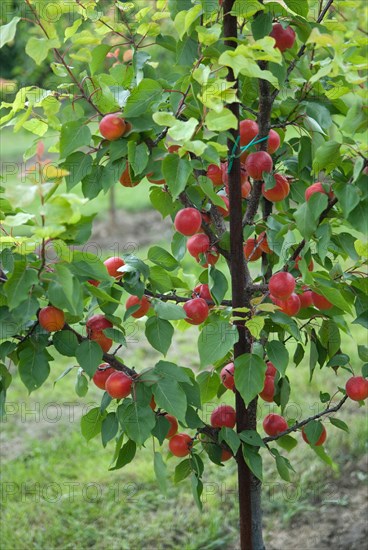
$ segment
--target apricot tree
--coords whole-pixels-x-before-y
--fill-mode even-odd
[[[2,105],[1,124],[34,133],[36,139],[23,158],[30,160],[25,180],[14,187],[3,181],[1,256],[1,397],[3,406],[14,366],[29,392],[37,390],[48,378],[54,350],[78,363],[76,392],[84,397],[91,379],[103,392],[100,404],[81,418],[82,433],[87,440],[100,435],[104,446],[115,441],[112,470],[124,467],[151,437],[155,439],[154,468],[163,491],[167,482],[167,436],[172,455],[185,458],[175,466],[175,482],[190,477],[194,498],[200,508],[205,463],[236,459],[238,469],[241,549],[263,549],[261,514],[262,455],[269,453],[281,478],[289,481],[297,431],[323,461],[331,462],[323,447],[328,419],[332,428],[348,429],[345,423],[334,416],[348,398],[361,401],[367,397],[367,347],[358,344],[359,360],[344,353],[340,333],[350,334],[350,324],[367,326],[366,280],[363,272],[368,250],[363,241],[367,203],[367,149],[363,134],[367,120],[364,108],[365,49],[358,26],[363,6],[357,1],[350,18],[340,14],[332,1],[152,0],[146,2],[46,1],[24,0],[25,10],[2,26],[2,46],[15,39],[18,26],[24,30],[34,23],[24,51],[37,65],[50,64],[55,84],[50,90],[26,85]],[[174,222],[170,248],[159,244],[150,247],[145,260],[118,251],[104,262],[85,247],[94,217],[84,215],[83,205],[116,186],[119,193],[137,185],[146,186],[153,207]],[[336,394],[320,393],[321,411],[309,418],[288,424],[283,416],[290,394],[288,371],[301,363],[307,350],[311,379],[318,364],[336,383]],[[123,361],[127,324],[140,317],[148,342],[164,359],[137,371]],[[179,366],[169,359],[174,333],[192,324],[198,326],[199,369],[194,369],[188,357]],[[258,395],[277,410],[262,419],[266,437],[256,428]],[[204,404],[220,400],[225,391],[234,392],[235,406],[220,404],[208,419],[203,413]],[[44,138],[58,161],[47,161]],[[346,372],[354,375],[344,390]]]

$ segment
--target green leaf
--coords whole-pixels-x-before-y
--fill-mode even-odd
[[[273,15],[270,11],[266,13],[259,13],[258,16],[253,19],[251,25],[252,33],[255,40],[261,39],[266,36],[270,34],[272,30],[272,25]]]
[[[201,480],[197,478],[196,474],[192,474],[191,477],[191,481],[192,493],[197,506],[200,511],[202,511],[202,506],[201,497],[203,489],[203,484]]]
[[[167,271],[162,268],[158,266],[153,266],[155,267],[150,268],[150,275],[149,279],[152,287],[152,290],[164,293],[170,291],[173,287],[172,280]]]
[[[88,126],[83,124],[79,121],[70,121],[63,124],[61,128],[60,137],[60,154],[61,158],[65,158],[76,150],[82,147],[89,145],[91,140],[91,134],[90,130]]]
[[[270,315],[272,321],[289,332],[297,341],[301,341],[301,337],[300,332],[296,323],[296,322],[287,315],[283,313],[278,311]]]
[[[108,329],[104,329],[104,335],[113,340],[113,341],[126,347],[127,343],[126,344],[126,339],[124,333],[119,330],[115,328],[106,328]]]
[[[130,166],[133,171],[134,175],[141,174],[146,167],[148,162],[149,156],[149,151],[147,146],[144,142],[138,145],[133,141],[129,141],[128,148],[128,158]]]
[[[218,317],[216,317],[203,327],[198,339],[198,347],[200,358],[201,366],[205,367],[212,364],[221,359],[233,348],[234,344],[238,341],[239,335],[236,327]]]
[[[53,344],[57,351],[62,355],[69,357],[74,357],[78,345],[78,341],[76,335],[70,331],[62,330],[54,333],[53,338]]]
[[[148,254],[148,259],[152,262],[162,267],[168,271],[173,271],[179,267],[179,263],[177,261],[169,252],[162,248],[158,246],[154,246],[149,249]]]
[[[110,281],[110,278],[108,274],[105,266],[101,260],[95,255],[85,251],[81,252],[82,251],[75,250],[73,253],[73,259],[70,268],[74,274],[80,278],[86,278],[93,279],[97,280],[101,282],[106,281]]]
[[[317,292],[322,295],[326,297],[329,301],[337,307],[351,314],[352,314],[351,308],[350,306],[343,297],[341,291],[336,288],[325,286],[318,284]]]
[[[276,184],[276,180],[273,174],[269,173],[264,173],[264,178],[265,188],[266,190],[270,190],[274,188]]]
[[[100,305],[105,305],[106,303],[119,304],[120,302],[119,300],[111,296],[106,292],[100,288],[93,286],[95,285],[89,284],[88,287],[88,292],[99,300]]]
[[[323,320],[319,334],[320,339],[324,347],[328,350],[328,354],[331,359],[339,350],[341,343],[341,338],[339,329],[336,323],[332,320]]]
[[[171,243],[171,247],[172,253],[177,260],[180,261],[182,260],[186,252],[186,237],[177,232],[175,232],[172,239]]]
[[[201,399],[202,403],[206,403],[211,401],[217,394],[218,389],[220,385],[220,378],[216,372],[217,371],[202,371],[197,377],[197,381],[200,387]]]
[[[162,93],[162,86],[155,80],[146,78],[141,81],[136,88],[133,89],[126,103],[124,110],[124,116],[128,118],[136,118],[150,111],[150,106],[161,99]]]
[[[162,161],[162,172],[173,199],[177,198],[185,188],[193,169],[190,161],[186,159],[181,159],[178,155],[170,154]]]
[[[10,385],[12,380],[12,376],[9,371],[7,367],[4,364],[0,363],[0,377],[2,388],[7,389]]]
[[[233,430],[227,427],[222,427],[220,431],[218,436],[219,438],[219,442],[223,441],[229,446],[233,453],[233,455],[236,455],[241,443],[240,442],[239,435]]]
[[[366,311],[359,315],[352,323],[353,324],[359,324],[365,328],[367,328],[368,330],[368,310],[366,310]]]
[[[252,59],[253,55],[257,57],[262,57],[258,53],[253,53],[251,45],[242,45],[233,50],[228,50],[222,53],[218,61],[219,63],[232,68],[236,78],[240,74],[250,78],[260,78],[269,82],[277,89],[280,87],[277,78],[268,70],[262,70],[258,65],[256,60]],[[274,53],[267,52],[265,56],[270,61],[280,62],[281,58],[281,54],[276,48]],[[262,40],[269,40],[270,45],[275,43],[272,38],[267,37]]]
[[[208,177],[204,176],[199,176],[198,178],[198,182],[202,190],[205,194],[212,202],[215,205],[219,206],[223,206],[224,205],[223,201],[220,196],[215,192],[214,187],[212,182]]]
[[[156,317],[152,317],[147,320],[145,328],[145,334],[147,339],[153,348],[166,355],[171,345],[172,337],[174,333],[174,329],[172,325],[166,320]]]
[[[114,466],[109,468],[110,471],[116,470],[121,468],[130,463],[134,459],[136,452],[136,444],[133,440],[128,440],[123,446],[120,450],[116,461]]]
[[[306,18],[308,14],[309,7],[308,2],[300,2],[300,0],[284,0],[285,4],[294,12],[299,15]]]
[[[41,352],[32,346],[28,346],[19,352],[19,360],[18,371],[21,379],[29,391],[29,393],[37,389],[45,382],[49,375],[50,371],[49,360],[50,362],[51,357],[45,349]]]
[[[4,45],[9,43],[13,41],[16,33],[17,24],[22,19],[19,17],[13,17],[13,19],[8,23],[0,27],[0,50]]]
[[[209,279],[209,287],[211,295],[216,305],[220,305],[225,296],[228,289],[228,284],[227,279],[224,274],[213,266],[210,266],[208,271]]]
[[[333,417],[329,417],[331,424],[340,429],[346,432],[349,432],[349,428],[347,424],[343,421],[339,419]]]
[[[78,347],[75,354],[77,360],[82,369],[87,373],[90,378],[92,378],[102,361],[103,352],[99,344],[90,340],[84,340]]]
[[[168,135],[174,140],[180,142],[190,142],[196,129],[198,125],[198,120],[192,117],[186,121],[175,120],[174,124],[169,128]],[[202,148],[205,148],[205,145],[202,145]]]
[[[245,443],[251,446],[260,447],[265,447],[265,445],[261,437],[256,430],[245,430],[239,433],[239,435],[240,439]]]
[[[105,412],[112,401],[113,398],[106,392],[104,392],[104,393],[101,400],[100,409],[101,413],[103,413]]]
[[[297,209],[294,214],[297,227],[301,234],[305,239],[309,239],[313,234],[317,228],[320,215],[326,208],[328,203],[328,199],[326,195],[321,193],[314,193],[309,200],[300,205]]]
[[[340,160],[340,150],[341,144],[334,141],[328,141],[321,146],[317,148],[314,156],[313,163],[313,170],[317,173],[323,170],[328,173],[339,164]]]
[[[328,403],[330,401],[331,397],[331,395],[329,393],[320,391],[320,401],[323,403]]]
[[[305,353],[304,347],[299,343],[298,343],[294,353],[293,360],[295,364],[295,366],[298,366],[300,364],[304,357]]]
[[[285,435],[280,438],[277,439],[276,442],[279,446],[288,451],[290,451],[298,445],[298,441],[293,437],[289,435]]]
[[[359,231],[364,234],[366,234],[367,228],[366,212],[368,207],[368,199],[364,200],[361,200],[354,210],[349,214],[348,221],[353,227],[355,229]]]
[[[33,285],[35,285],[38,281],[36,270],[28,268],[26,261],[21,260],[14,262],[13,272],[9,275],[7,280],[3,287],[5,294],[7,297],[9,310],[12,310],[27,299]]]
[[[251,17],[257,13],[257,12],[265,9],[264,5],[260,5],[258,0],[235,0],[233,8],[231,12],[234,15],[247,19]]]
[[[91,156],[84,153],[80,151],[78,151],[68,156],[65,161],[61,165],[61,167],[70,173],[65,178],[67,190],[71,189],[76,185],[84,178],[91,173],[93,160]]]
[[[368,362],[368,346],[366,345],[358,345],[358,354],[360,359],[364,362]]]
[[[100,433],[101,431],[103,416],[100,411],[100,407],[96,407],[91,409],[88,413],[81,417],[81,431],[84,438],[88,441]]]
[[[156,313],[159,318],[167,320],[176,320],[185,319],[187,315],[182,307],[168,302],[163,302],[159,300],[152,300],[151,302]]]
[[[167,478],[168,476],[167,471],[167,467],[162,457],[161,453],[157,452],[154,452],[154,469],[157,481],[161,491],[165,496],[167,493]]]
[[[150,200],[153,207],[161,214],[163,218],[167,217],[172,211],[173,213],[174,207],[173,202],[169,194],[164,192],[160,186],[154,185],[150,189],[149,196],[150,194]]]
[[[75,389],[76,393],[79,397],[83,397],[87,394],[89,387],[87,378],[84,376],[83,372],[78,372],[75,383]],[[55,382],[56,383],[57,379]]]
[[[103,68],[107,53],[111,50],[112,46],[107,44],[100,44],[94,48],[91,53],[92,59],[90,64],[91,76],[92,76],[98,71]]]
[[[289,482],[291,481],[290,476],[289,470],[292,469],[292,468],[289,461],[284,457],[277,453],[276,458],[276,466],[279,474],[282,479]]]
[[[304,431],[308,440],[309,443],[313,446],[317,443],[323,431],[323,427],[321,422],[320,421],[312,420],[305,426],[304,427]]]
[[[192,470],[191,465],[191,460],[189,459],[185,459],[176,466],[174,476],[174,483],[178,483],[183,480],[189,476]]]
[[[151,434],[156,422],[155,415],[149,406],[143,407],[136,402],[132,402],[126,406],[119,405],[117,412],[119,421],[124,431],[130,439],[139,445],[143,444]]]
[[[248,320],[245,324],[249,331],[252,336],[257,340],[260,336],[265,323],[265,317],[259,316],[253,316],[252,318]]]
[[[334,193],[338,199],[343,212],[346,219],[349,215],[360,202],[360,196],[357,186],[343,182],[338,182],[333,186]]]
[[[118,423],[117,417],[115,412],[109,412],[102,422],[101,431],[102,446],[106,447],[107,443],[115,437],[118,431],[119,424]]]
[[[185,392],[181,386],[180,386],[178,378],[181,378],[187,381],[185,373],[175,365],[171,363],[159,362],[153,371],[154,373],[159,375],[159,379],[152,387],[152,389],[157,406],[161,408],[174,416],[184,423],[187,409],[187,398]]]
[[[152,435],[157,438],[161,445],[164,441],[167,435],[171,425],[164,415],[156,415],[156,424],[153,430],[152,431]]]
[[[221,24],[212,24],[212,27],[196,26],[196,30],[198,34],[198,38],[199,42],[206,46],[210,46],[218,41],[221,35]]]
[[[338,471],[338,466],[326,452],[323,446],[313,446],[311,447],[318,457],[324,462],[330,466],[333,470]]]
[[[245,402],[246,406],[261,392],[264,386],[264,381],[266,369],[266,363],[257,355],[246,353],[236,358],[234,363],[235,365],[235,372],[234,374],[235,386]]]
[[[263,469],[262,462],[262,458],[258,451],[253,446],[243,443],[242,448],[244,459],[248,467],[255,476],[261,481],[263,481],[263,475],[262,471]]]
[[[49,286],[49,300],[55,307],[69,311],[73,315],[80,316],[83,312],[83,302],[82,289],[80,284],[76,277],[71,272],[65,264],[59,264],[55,266],[57,278],[52,281]]]
[[[357,253],[360,257],[364,257],[367,258],[368,256],[368,242],[365,243],[358,239],[354,241],[354,246]]]
[[[44,38],[37,38],[32,36],[32,37],[28,39],[25,49],[25,52],[35,61],[36,65],[41,65],[48,55],[49,50],[52,48],[57,48],[61,45],[57,38],[52,39]]]
[[[288,351],[283,343],[274,339],[273,341],[269,341],[266,345],[266,349],[269,360],[271,361],[282,376],[285,376],[286,369],[288,365],[289,361],[289,355]]]
[[[235,116],[228,108],[224,107],[220,113],[213,111],[209,111],[206,117],[205,123],[209,131],[220,132],[226,131],[230,129],[236,129],[238,125],[237,120]]]

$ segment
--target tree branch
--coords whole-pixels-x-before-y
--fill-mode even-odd
[[[138,377],[138,374],[132,369],[123,364],[120,360],[117,359],[115,355],[107,353],[103,353],[103,360],[117,370],[123,372],[129,376],[135,379]],[[80,343],[89,339],[82,336],[69,325],[65,323],[63,330],[69,331],[75,335],[79,343]]]
[[[270,128],[271,113],[273,101],[270,91],[270,83],[262,79],[259,79],[259,95],[260,93],[258,121],[259,130],[258,139],[266,138],[269,134]],[[255,216],[256,216],[262,194],[261,193],[263,181],[261,180],[254,182],[252,191],[243,220],[243,227],[246,225],[253,225]],[[267,151],[268,140],[266,140],[260,143],[259,150]],[[263,70],[267,68],[267,62],[262,61],[258,63],[259,67]]]
[[[144,294],[148,297],[158,299],[164,302],[171,301],[177,303],[185,303],[192,299],[191,297],[181,297],[174,293],[169,294],[155,293],[145,288]],[[268,292],[268,285],[258,284],[254,284],[250,286],[251,293],[264,292]],[[232,307],[232,300],[223,300],[220,305],[227,307]],[[217,305],[212,301],[206,300],[207,304],[211,306]]]
[[[228,261],[230,260],[230,256],[228,252],[220,247],[219,247],[218,243],[219,237],[213,232],[208,224],[203,221],[201,226],[204,232],[210,239],[211,246],[215,246],[220,254]],[[188,197],[184,190],[178,197],[181,203],[186,207],[195,207]]]
[[[299,50],[297,54],[295,59],[291,62],[287,70],[285,81],[283,87],[287,84],[290,75],[299,60],[304,54],[307,47],[304,43]],[[328,1],[325,7],[321,12],[317,20],[317,23],[321,23],[332,5],[334,0],[328,0]],[[273,102],[277,96],[280,92],[280,89],[275,89],[271,96]]]
[[[274,436],[270,436],[263,439],[264,443],[268,443],[276,440],[297,430],[312,421],[320,418],[326,415],[331,413],[336,412],[341,408],[348,398],[346,394],[335,407],[328,408],[323,411],[300,422],[295,423],[295,424],[283,432]]]
[[[96,106],[85,92],[83,87],[78,80],[74,75],[60,52],[57,48],[53,48],[54,53],[57,59],[62,63],[64,67],[67,71],[70,77],[74,83],[78,88],[85,99],[100,116],[103,116],[103,114]],[[49,38],[48,32],[43,25],[41,20],[35,8],[31,4],[29,0],[25,0],[28,6],[32,12],[35,18],[38,25],[44,33],[47,38]]]
[[[296,248],[291,256],[285,264],[282,269],[284,271],[288,271],[289,267],[290,262],[295,262],[296,259],[300,254],[304,247],[306,243],[306,239],[303,239]],[[321,213],[318,223],[317,228],[321,223],[327,216],[330,211],[333,207],[338,201],[338,200],[335,196],[335,198],[331,200],[328,204],[327,208]]]

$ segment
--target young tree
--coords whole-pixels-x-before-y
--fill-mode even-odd
[[[348,19],[333,9],[333,1],[159,0],[145,3],[87,2],[38,3],[26,0],[26,23],[17,15],[2,28],[3,44],[13,41],[17,26],[34,23],[37,31],[27,40],[26,53],[40,66],[48,60],[56,78],[53,90],[26,86],[19,90],[12,103],[2,104],[2,123],[33,132],[37,137],[24,159],[37,158],[27,172],[27,181],[10,190],[5,179],[1,260],[1,403],[12,380],[6,358],[18,367],[20,377],[30,392],[37,390],[49,376],[53,349],[79,363],[75,391],[83,397],[91,380],[104,391],[100,405],[82,417],[82,433],[87,440],[101,434],[103,446],[115,439],[114,469],[123,468],[151,436],[162,446],[167,438],[171,454],[184,459],[175,466],[175,481],[190,477],[195,500],[200,508],[205,456],[217,465],[234,458],[238,466],[241,549],[263,549],[261,512],[262,455],[269,452],[282,479],[288,480],[293,466],[282,450],[291,451],[299,441],[290,434],[302,430],[303,439],[324,461],[330,461],[323,448],[327,430],[321,420],[346,430],[346,424],[333,416],[348,398],[362,402],[367,396],[367,366],[354,365],[341,347],[340,331],[350,334],[349,321],[366,327],[366,247],[359,235],[364,231],[367,194],[364,94],[363,42]],[[148,185],[152,206],[174,222],[171,252],[156,244],[149,249],[147,261],[119,252],[105,261],[82,248],[90,236],[92,217],[83,215],[83,205],[115,186]],[[301,362],[307,349],[311,379],[317,363],[336,377],[336,394],[320,393],[322,412],[289,426],[282,416],[291,393],[287,371]],[[138,372],[123,363],[118,351],[126,344],[125,327],[132,318],[144,318],[146,339],[165,359]],[[170,348],[175,330],[191,324],[198,325],[200,372],[170,362]],[[154,465],[160,487],[166,488],[165,446],[154,452]],[[234,407],[222,404],[206,419],[202,407],[227,392],[234,391]],[[263,417],[264,437],[257,430],[257,397],[274,404],[276,412]],[[57,164],[46,161],[43,136],[52,136],[48,152],[60,155]],[[193,290],[185,273],[195,273],[199,283]],[[367,361],[367,347],[357,346],[361,361]],[[352,374],[345,390],[341,381],[344,370]],[[16,231],[19,224],[27,227],[28,233]],[[84,67],[76,73],[74,59]],[[363,8],[357,3],[354,21]],[[341,37],[349,34],[349,49]]]

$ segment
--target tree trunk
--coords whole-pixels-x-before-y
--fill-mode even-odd
[[[247,288],[251,283],[250,276],[245,264],[243,245],[241,181],[239,152],[239,128],[231,131],[233,138],[228,140],[229,164],[231,155],[235,154],[229,175],[230,227],[230,237],[231,257],[230,264],[233,308],[249,307],[251,295]],[[237,455],[240,528],[240,550],[263,550],[261,503],[261,483],[255,479],[245,463],[241,448]],[[236,414],[238,431],[256,430],[256,417],[257,399],[253,400],[247,409],[240,394],[236,391]],[[236,42],[232,39],[237,37],[237,20],[235,16],[229,15],[235,0],[225,0],[223,5],[224,13],[224,30],[225,44],[229,47],[236,47]],[[245,353],[250,353],[252,349],[252,339],[242,320],[237,322],[239,337],[239,341],[234,347],[234,359]],[[239,121],[239,103],[234,103],[228,106]],[[233,72],[229,69],[228,80],[232,82],[236,81]],[[238,144],[235,151],[233,151],[235,142]]]
[[[110,187],[109,196],[109,213],[110,223],[112,227],[116,227],[116,221],[117,223],[116,216],[116,207],[115,190],[115,186]]]

